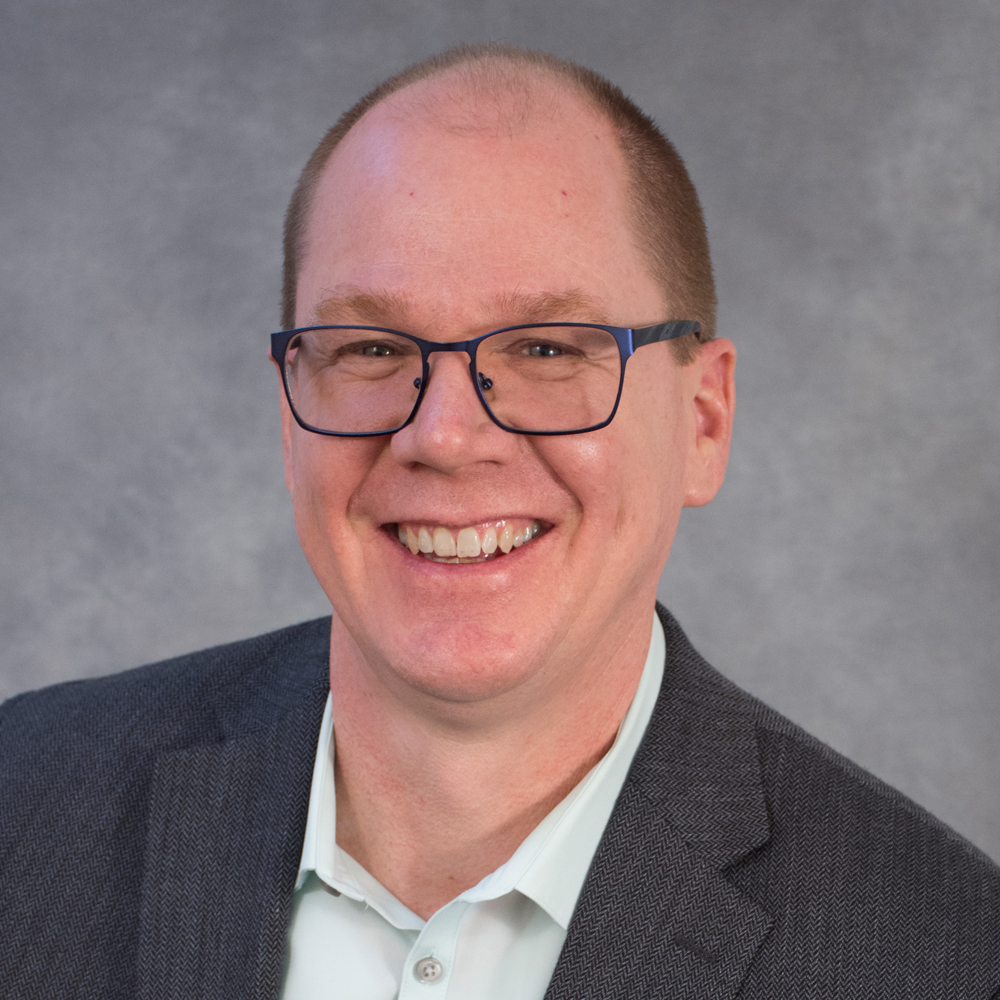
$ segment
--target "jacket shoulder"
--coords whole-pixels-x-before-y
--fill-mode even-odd
[[[740,778],[760,785],[770,835],[727,869],[727,877],[773,917],[773,926],[744,984],[745,996],[767,996],[788,988],[792,978],[800,976],[787,996],[870,995],[877,985],[878,995],[990,997],[1000,985],[1000,869],[989,857],[919,805],[811,735],[719,674],[695,652],[674,620],[661,611],[668,640],[668,662],[677,666],[673,702],[699,706],[691,726],[717,725],[722,731],[752,729],[752,756]]]
[[[773,986],[767,969],[781,966],[799,974],[802,991],[821,968],[829,979],[827,987],[865,992],[878,983],[886,996],[991,997],[1000,986],[1000,869],[980,850],[912,800],[785,721],[766,715],[758,725],[761,776],[773,828],[770,841],[732,870],[730,878],[775,917],[772,932],[749,978],[747,996],[769,993]],[[792,955],[805,956],[805,962],[795,965]]]
[[[294,720],[321,705],[328,674],[329,618],[98,679],[67,683],[21,695],[0,706],[0,872],[0,978],[19,996],[28,996],[44,982],[51,996],[134,997],[137,991],[139,932],[155,774],[165,762],[184,760],[226,746],[254,743],[258,730],[284,733],[288,724],[287,740],[303,740]],[[177,863],[182,867],[199,864],[199,858],[185,857]]]
[[[1000,872],[995,863],[968,841],[904,794],[820,740],[721,674],[698,654],[672,615],[662,605],[659,609],[667,637],[668,662],[679,668],[676,683],[683,693],[673,700],[713,705],[721,717],[748,722],[754,727],[759,755],[758,764],[760,776],[775,808],[781,805],[783,791],[807,794],[817,808],[823,800],[831,803],[847,800],[907,815],[933,835],[954,843],[978,858],[995,871]],[[821,787],[826,789],[826,796],[817,795]]]
[[[200,742],[213,742],[268,724],[325,681],[329,646],[329,618],[321,618],[248,639],[214,647],[104,677],[68,682],[14,696],[0,706],[0,747],[8,779],[65,750],[76,758],[87,756],[92,764],[107,754],[119,759],[137,753],[155,753]]]

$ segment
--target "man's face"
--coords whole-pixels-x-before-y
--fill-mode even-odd
[[[677,366],[666,343],[643,347],[628,363],[621,404],[612,424],[594,433],[548,438],[509,434],[492,423],[475,395],[465,354],[434,354],[426,394],[414,422],[389,438],[330,438],[300,430],[283,403],[285,462],[301,544],[344,629],[381,685],[453,702],[471,702],[519,689],[544,695],[589,657],[604,655],[637,627],[647,630],[655,591],[682,505],[709,499],[697,441],[700,365]],[[633,244],[624,164],[609,126],[558,86],[543,87],[533,116],[511,129],[447,127],[453,85],[439,78],[407,89],[371,111],[335,152],[316,189],[298,287],[297,324],[358,323],[389,327],[436,341],[463,340],[516,323],[576,320],[637,327],[677,318]],[[530,541],[485,561],[446,563],[410,551],[399,539],[399,526],[458,534],[462,528],[511,525],[515,533],[536,522],[542,531]]]

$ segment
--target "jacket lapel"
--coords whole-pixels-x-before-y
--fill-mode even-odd
[[[661,609],[667,640],[666,670],[658,703],[584,885],[546,1000],[669,998],[727,1000],[736,994],[752,959],[771,927],[772,917],[725,878],[724,868],[768,841],[770,833],[759,768],[759,759],[751,701],[698,658],[674,620]]]
[[[140,934],[138,995],[143,1000],[180,1000],[276,997],[279,986],[290,903],[300,857],[316,742],[326,692],[319,686],[300,705],[269,724],[227,741],[166,754],[159,760],[152,784]]]
[[[666,673],[657,706],[585,882],[546,1000],[689,998],[727,1000],[735,994],[772,922],[769,915],[725,878],[724,869],[767,841],[769,832],[750,700],[699,659],[674,621],[661,609],[667,640]],[[232,715],[223,725],[232,738],[166,754],[158,762],[151,787],[140,935],[138,994],[140,1000],[272,999],[278,995],[290,905],[305,827],[314,753],[327,687],[317,682],[288,710],[262,725]]]

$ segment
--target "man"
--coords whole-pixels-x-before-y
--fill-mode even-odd
[[[983,856],[923,812],[730,685],[701,660],[654,597],[682,507],[708,503],[722,483],[732,428],[734,345],[714,335],[714,293],[701,213],[680,159],[645,118],[611,86],[583,69],[535,53],[489,47],[455,50],[390,80],[348,113],[314,153],[291,204],[286,235],[285,333],[273,336],[272,353],[281,375],[284,463],[301,544],[334,609],[333,618],[119,676],[22,696],[4,707],[3,980],[10,996],[81,997],[736,997],[1000,997],[1000,872]]]

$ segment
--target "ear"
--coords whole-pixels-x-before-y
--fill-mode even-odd
[[[279,396],[282,430],[282,448],[285,482],[290,495],[294,498],[292,467],[291,439],[294,421],[286,396],[280,370],[275,359],[269,354],[268,356],[278,372]]]
[[[685,397],[689,400],[693,421],[685,473],[684,506],[694,507],[705,505],[715,496],[724,479],[732,432],[735,395],[734,387],[735,347],[727,338],[717,338],[702,345],[696,358],[684,370]]]

